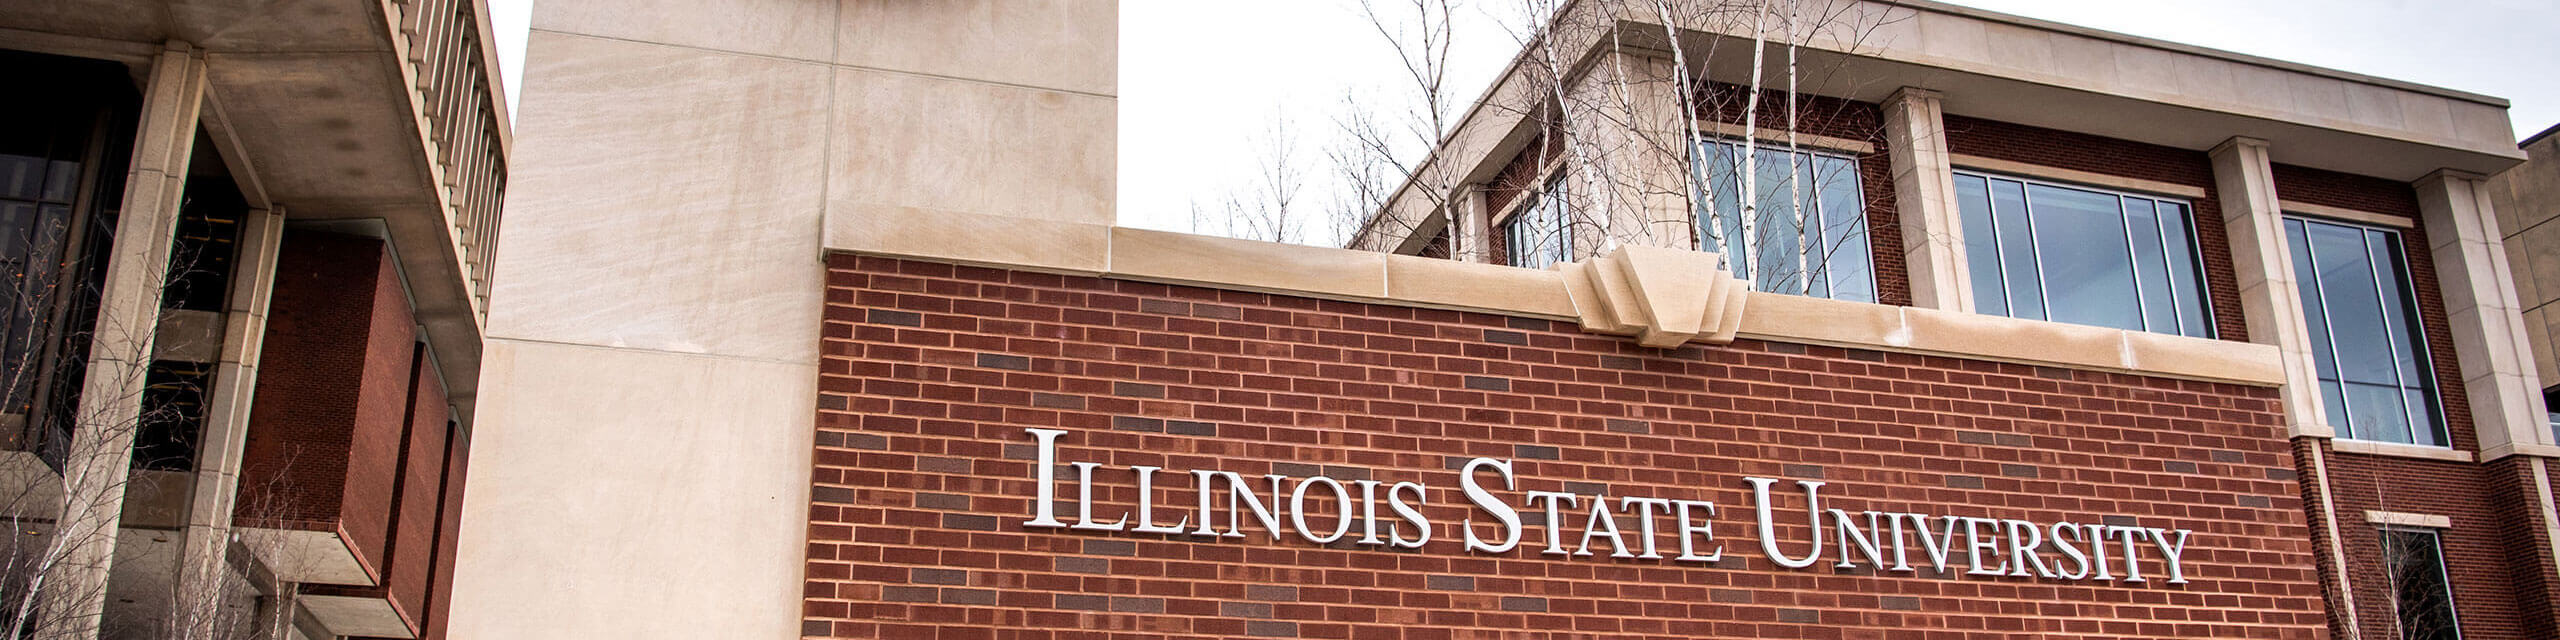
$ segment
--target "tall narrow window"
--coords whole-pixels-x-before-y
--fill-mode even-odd
[[[2199,337],[2215,335],[2187,202],[1961,171],[1954,176],[1976,309],[1979,313]]]
[[[1749,208],[1744,206],[1743,149],[1739,142],[1703,141],[1696,150],[1700,161],[1692,163],[1707,194],[1695,198],[1700,250],[1720,253],[1734,274],[1751,282],[1754,290],[1865,302],[1876,301],[1875,284],[1856,160],[1847,156],[1760,146],[1752,155]]]
[[[2301,218],[2287,218],[2284,222],[2328,421],[2344,438],[2449,447],[2442,421],[2428,352],[2398,233],[2393,230]]]
[[[1504,227],[1507,262],[1513,266],[1542,269],[1554,264],[1571,260],[1573,253],[1564,177],[1560,175],[1547,183],[1546,188],[1540,192],[1524,195],[1531,200],[1508,220]]]
[[[2451,589],[2443,560],[2438,532],[2427,529],[2385,528],[2380,531],[2383,564],[2399,629],[2399,637],[2405,640],[2458,640],[2460,636]]]

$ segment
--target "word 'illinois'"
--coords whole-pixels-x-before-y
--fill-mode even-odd
[[[1822,507],[1821,481],[1794,480],[1804,499],[1806,537],[1792,545],[1783,543],[1772,478],[1747,477],[1759,554],[1783,568],[1807,568],[1832,556],[1836,568],[1872,567],[1883,572],[1916,572],[1920,562],[1940,573],[1961,567],[1966,575],[2144,582],[2143,560],[2154,559],[2172,585],[2187,583],[2183,557],[2191,530],[2074,522],[2050,522],[1873,510],[1857,512]],[[1058,514],[1058,441],[1066,430],[1026,429],[1036,441],[1035,497],[1027,527],[1244,538],[1248,514],[1274,540],[1289,532],[1313,544],[1332,544],[1351,537],[1357,545],[1415,549],[1433,542],[1433,522],[1423,514],[1430,488],[1419,482],[1340,481],[1321,475],[1300,479],[1272,473],[1251,480],[1235,472],[1190,469],[1180,481],[1192,485],[1198,500],[1190,509],[1156,504],[1154,496],[1163,468],[1138,464],[1110,472],[1134,479],[1137,499],[1134,507],[1107,521],[1096,517],[1094,482],[1102,463],[1072,461],[1077,492],[1071,524]],[[1498,496],[1489,481],[1508,493],[1518,486],[1509,460],[1473,458],[1462,466],[1456,482],[1472,510],[1460,527],[1466,552],[1510,553],[1524,544],[1526,512],[1543,515],[1541,555],[1720,563],[1725,552],[1716,535],[1717,503],[1708,501],[1525,490],[1518,504]],[[1310,492],[1332,506],[1315,512],[1307,508]],[[1578,537],[1565,529],[1574,518],[1583,522]]]

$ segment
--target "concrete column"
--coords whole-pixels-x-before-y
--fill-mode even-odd
[[[1954,187],[1939,92],[1906,86],[1891,94],[1884,102],[1885,129],[1905,252],[1913,303],[1917,307],[1971,313],[1974,308],[1961,220]]]
[[[1677,94],[1672,60],[1631,50],[1606,53],[1615,60],[1602,62],[1565,89],[1564,118],[1567,200],[1575,228],[1574,243],[1576,258],[1605,254],[1612,245],[1694,248],[1690,221],[1694,215],[1688,190],[1690,120],[1695,116],[1682,108],[1685,103]]]
[[[2327,424],[2295,274],[2292,270],[2291,250],[2283,229],[2283,215],[2273,181],[2267,141],[2235,136],[2209,151],[2233,259],[2235,276],[2250,341],[2279,347],[2286,378],[2282,394],[2291,436],[2334,437],[2335,427]]]
[[[1492,261],[1489,201],[1487,188],[1481,184],[1470,184],[1460,188],[1452,204],[1451,236],[1452,240],[1451,259],[1463,262],[1486,263]]]
[[[173,42],[155,58],[145,90],[121,210],[109,254],[84,381],[64,469],[65,505],[55,533],[66,545],[61,563],[48,569],[47,613],[37,624],[36,638],[47,640],[91,639],[98,634],[132,454],[172,240],[206,84],[203,61],[191,46]]]
[[[233,269],[228,309],[224,312],[224,331],[198,447],[198,461],[193,484],[178,589],[180,597],[199,598],[222,593],[229,569],[226,559],[252,397],[256,382],[259,348],[262,343],[284,217],[280,210],[251,210],[244,217]],[[195,616],[187,619],[194,637],[211,638],[218,635],[214,616]]]
[[[2527,360],[2531,350],[2523,329],[2521,309],[2508,268],[2502,237],[2482,176],[2451,170],[2440,170],[2414,183],[2442,298],[2479,444],[2484,458],[2494,458],[2553,443],[2547,424],[2538,375]]]

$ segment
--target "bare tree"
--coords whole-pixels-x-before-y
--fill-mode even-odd
[[[1423,217],[1382,214],[1399,188],[1420,194],[1431,210],[1449,210],[1461,175],[1453,163],[1431,161],[1454,126],[1460,104],[1449,83],[1450,55],[1455,38],[1454,15],[1459,6],[1452,0],[1360,0],[1361,16],[1393,53],[1402,77],[1393,105],[1382,108],[1354,92],[1345,96],[1342,114],[1337,118],[1338,142],[1327,152],[1337,177],[1345,181],[1351,196],[1337,199],[1332,210],[1334,228],[1349,231],[1337,244],[1346,243],[1358,234],[1391,231],[1399,235],[1412,234]],[[1383,225],[1396,228],[1389,230],[1371,229]]]
[[[1206,207],[1196,201],[1191,208],[1191,226],[1194,233],[1208,232],[1238,238],[1287,243],[1301,243],[1305,230],[1305,208],[1299,201],[1306,182],[1306,173],[1289,120],[1283,116],[1275,116],[1266,130],[1255,138],[1256,164],[1252,180],[1245,186],[1231,190],[1218,202]]]

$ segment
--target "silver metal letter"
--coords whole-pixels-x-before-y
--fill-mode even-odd
[[[1060,430],[1031,428],[1026,430],[1034,436],[1037,453],[1034,469],[1035,493],[1033,518],[1023,523],[1025,527],[1064,528],[1066,524],[1056,519],[1055,508],[1055,487],[1056,443],[1058,438],[1067,432]]]
[[[1475,475],[1480,467],[1489,467],[1500,473],[1504,489],[1516,489],[1510,462],[1485,458],[1473,458],[1462,467],[1460,480],[1462,491],[1473,505],[1494,518],[1505,531],[1500,543],[1486,543],[1479,538],[1473,528],[1475,521],[1471,516],[1463,524],[1467,550],[1494,553],[1508,552],[1517,546],[1522,534],[1519,515],[1515,509],[1497,498],[1476,482]]]

